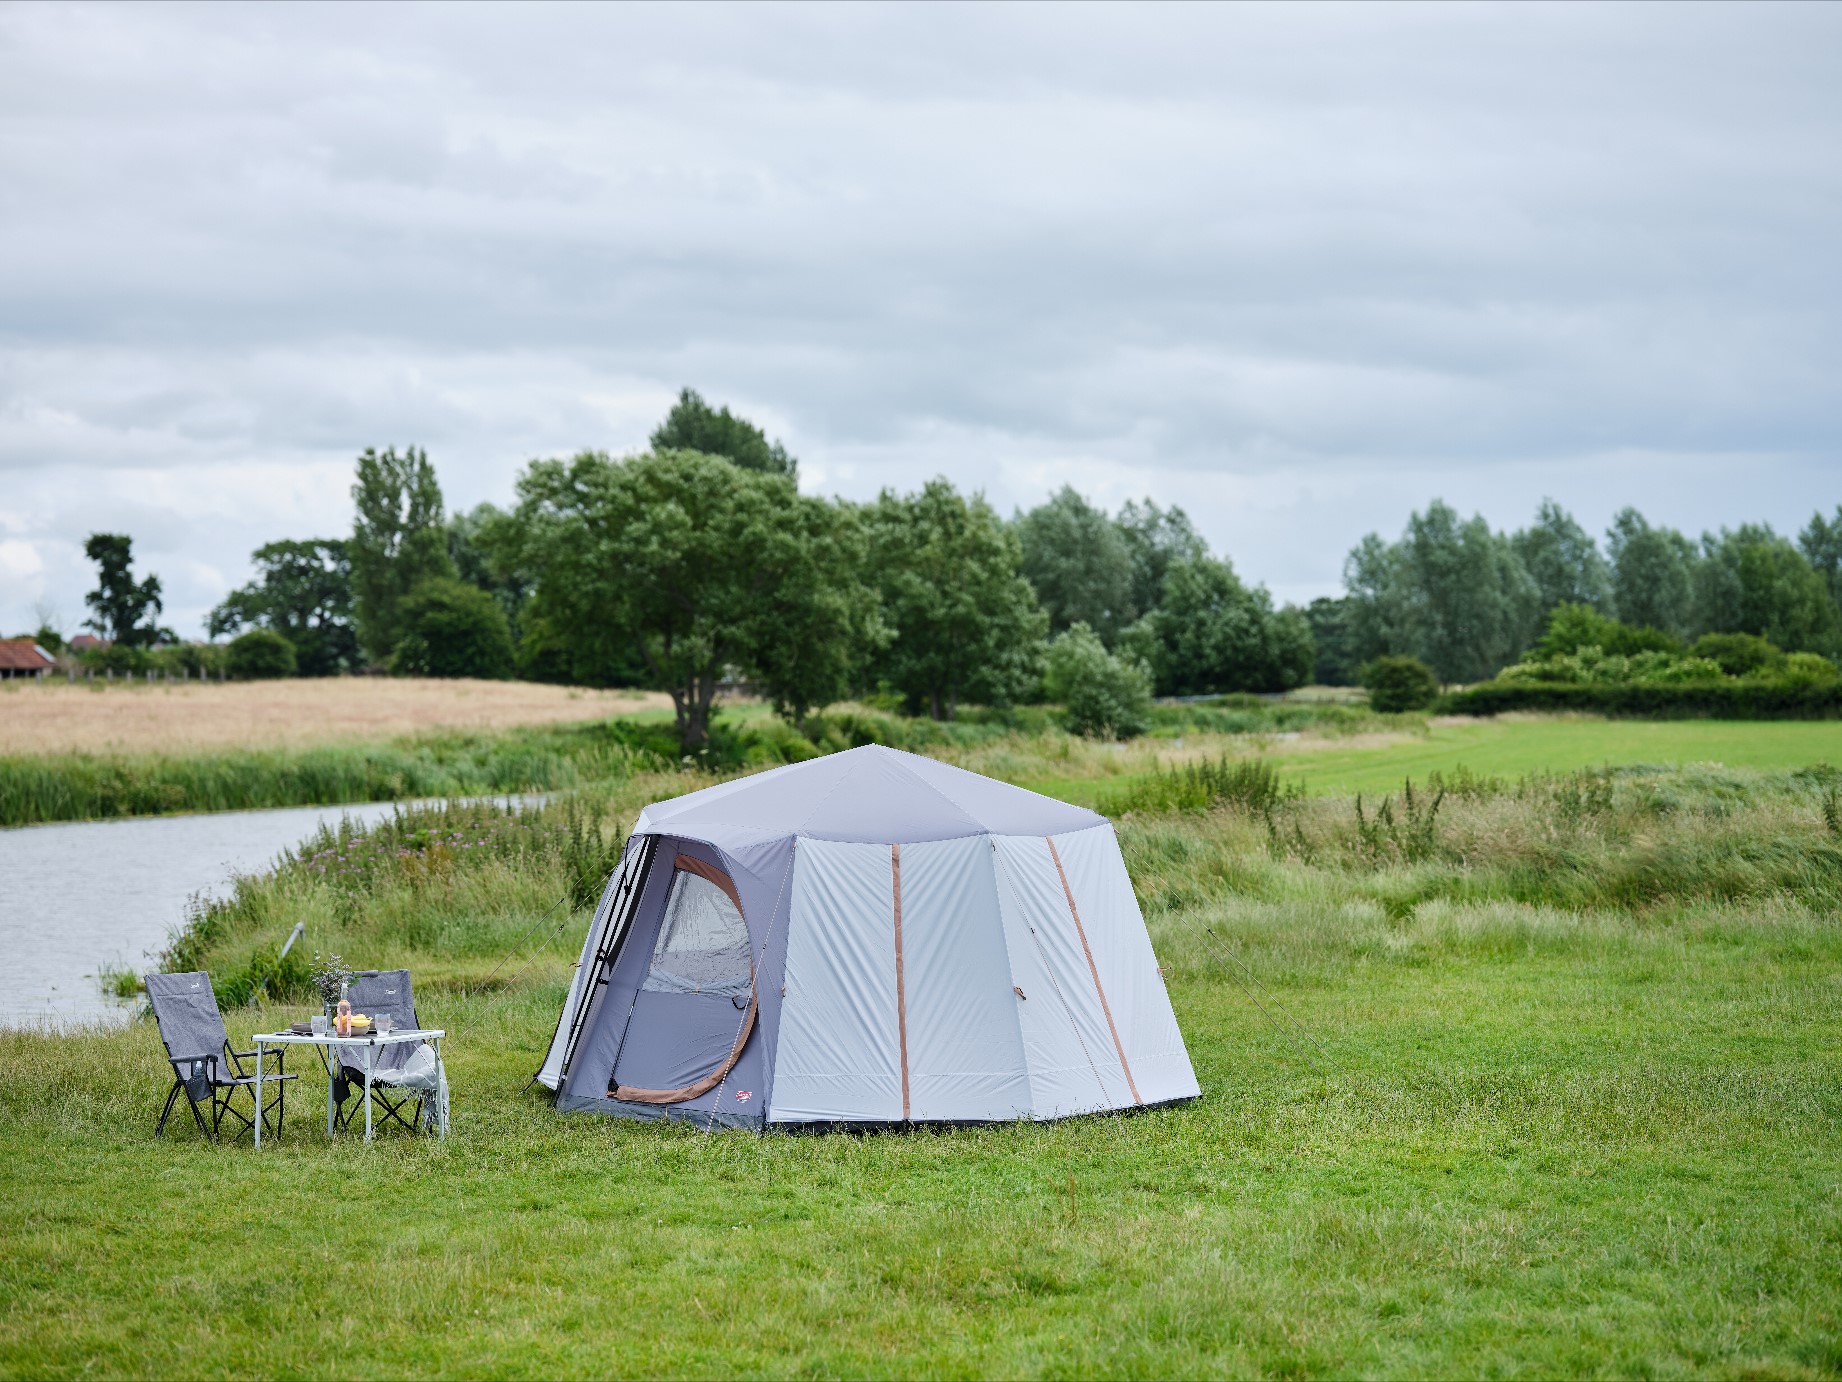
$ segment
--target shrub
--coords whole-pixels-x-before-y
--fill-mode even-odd
[[[1412,656],[1382,656],[1367,663],[1359,671],[1360,682],[1369,693],[1371,707],[1379,712],[1390,713],[1422,709],[1431,704],[1439,691],[1436,675],[1427,664]]]
[[[229,675],[239,680],[269,679],[292,676],[296,669],[296,655],[292,644],[281,634],[269,629],[258,628],[247,631],[230,642],[227,655]]]
[[[1062,702],[1070,731],[1091,737],[1122,738],[1143,734],[1150,720],[1151,675],[1142,663],[1112,655],[1086,624],[1077,623],[1051,642],[1044,685],[1051,699]]]
[[[1607,655],[1627,657],[1645,653],[1681,654],[1683,645],[1674,636],[1654,628],[1633,626],[1607,616],[1586,604],[1565,602],[1551,610],[1544,634],[1527,656],[1538,661],[1578,652],[1587,647],[1597,647]]]
[[[1436,705],[1440,713],[1487,716],[1511,711],[1591,713],[1639,718],[1789,719],[1842,719],[1842,681],[1799,684],[1787,681],[1723,678],[1710,682],[1671,684],[1656,682],[1574,684],[1552,683],[1538,684],[1499,679],[1442,697]]]
[[[1717,663],[1726,675],[1739,677],[1774,668],[1783,662],[1785,654],[1766,638],[1743,633],[1709,633],[1699,638],[1689,649],[1691,656],[1708,659]]]
[[[403,604],[404,633],[392,657],[392,670],[400,674],[442,677],[509,678],[515,657],[508,621],[499,603],[488,592],[456,580],[437,578],[420,583]]]
[[[1835,663],[1819,654],[1804,652],[1787,654],[1782,666],[1777,669],[1772,679],[1780,685],[1793,686],[1826,686],[1835,684],[1842,676]]]

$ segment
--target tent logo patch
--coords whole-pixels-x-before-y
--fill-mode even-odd
[[[745,1090],[738,1090],[735,1096],[739,1102],[746,1102],[750,1100],[753,1092]]]

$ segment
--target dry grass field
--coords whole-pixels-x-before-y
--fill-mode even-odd
[[[387,678],[331,678],[219,684],[183,683],[128,684],[119,682],[98,688],[56,681],[0,683],[0,755],[79,752],[166,753],[237,748],[278,748],[379,740],[439,728],[484,729],[590,720],[670,705],[664,694],[635,691],[601,691],[521,682]]]

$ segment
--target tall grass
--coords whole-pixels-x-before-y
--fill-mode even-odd
[[[568,789],[591,782],[618,781],[660,765],[658,755],[639,743],[637,731],[616,721],[586,725],[424,735],[379,745],[139,756],[72,754],[0,757],[0,826],[173,813],[403,800],[438,796]]]

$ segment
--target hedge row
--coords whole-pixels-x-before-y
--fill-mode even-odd
[[[1741,720],[1842,718],[1842,684],[1790,685],[1736,681],[1718,683],[1671,685],[1648,683],[1583,685],[1487,682],[1441,697],[1434,707],[1437,713],[1484,716],[1513,711],[1578,711],[1614,716],[1654,718],[1708,718]]]

